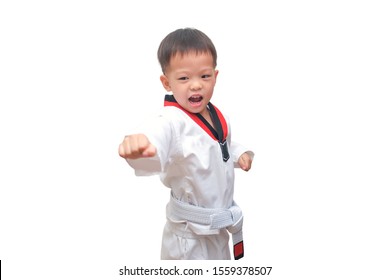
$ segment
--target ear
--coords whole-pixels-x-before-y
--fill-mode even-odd
[[[214,75],[215,73],[215,80],[217,78],[219,71],[220,70],[215,70]]]
[[[164,75],[161,75],[160,78],[160,80],[163,86],[168,92],[172,90],[171,89],[168,78]]]

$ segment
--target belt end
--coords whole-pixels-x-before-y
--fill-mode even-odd
[[[243,241],[240,242],[234,245],[233,250],[235,260],[237,260],[241,259],[244,255],[244,246]]]

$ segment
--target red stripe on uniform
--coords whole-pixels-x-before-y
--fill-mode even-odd
[[[224,136],[223,134],[223,139],[226,140],[228,134],[228,130],[227,123],[224,117],[218,108],[214,105],[215,111],[216,109],[217,114],[222,126],[223,132]]]

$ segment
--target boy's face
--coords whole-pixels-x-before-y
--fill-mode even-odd
[[[185,54],[177,54],[171,58],[169,66],[166,71],[165,75],[161,75],[160,79],[165,89],[172,92],[179,105],[188,111],[194,113],[200,113],[207,119],[209,115],[206,107],[212,97],[218,71],[214,68],[212,55],[208,53],[202,53],[190,52]]]

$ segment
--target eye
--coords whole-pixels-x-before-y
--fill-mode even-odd
[[[203,79],[207,79],[211,77],[211,75],[207,74],[203,75],[200,77]]]
[[[178,80],[182,80],[183,81],[188,80],[188,77],[184,76],[183,77],[179,77]]]

